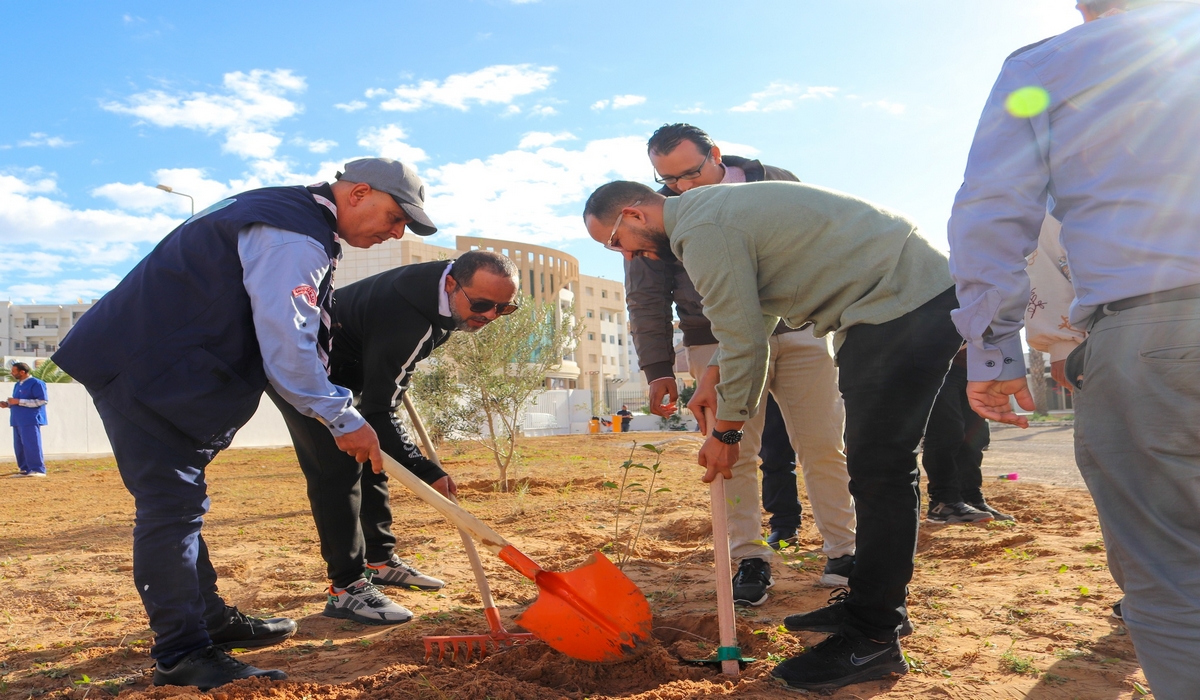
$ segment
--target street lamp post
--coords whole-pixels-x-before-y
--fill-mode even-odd
[[[191,210],[192,217],[195,215],[194,204],[194,198],[190,195],[180,192],[175,191],[172,187],[164,184],[159,184],[155,187],[166,192],[186,197],[190,200]]]

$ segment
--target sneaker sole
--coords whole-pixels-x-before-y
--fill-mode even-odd
[[[823,574],[819,580],[820,585],[827,587],[844,587],[849,585],[848,577],[835,574],[830,574]]]
[[[434,591],[443,589],[445,584],[438,586],[424,586],[416,584],[408,583],[391,582],[375,579],[369,581],[376,586],[384,586],[397,587],[409,589],[415,589],[425,591]]]
[[[213,642],[212,645],[217,648],[227,652],[236,649],[251,649],[278,644],[294,636],[298,628],[284,634],[274,637],[249,640],[242,640],[227,642]]]
[[[740,599],[735,597],[734,602],[735,605],[744,607],[748,606],[755,607],[761,606],[768,600],[769,596],[768,590],[774,586],[773,576],[769,581],[765,589],[762,597],[756,601],[751,601],[747,599]]]
[[[784,689],[799,692],[811,690],[830,690],[840,688],[851,684],[887,678],[893,675],[905,675],[910,671],[906,662],[901,661],[896,663],[883,666],[869,668],[839,678],[817,683],[791,682],[773,674],[772,679]]]
[[[369,618],[358,615],[352,611],[347,610],[340,608],[331,608],[327,606],[322,614],[327,617],[339,619],[344,619],[368,625],[377,626],[397,625],[406,623],[412,620],[412,616],[402,620],[388,620],[376,618]]]

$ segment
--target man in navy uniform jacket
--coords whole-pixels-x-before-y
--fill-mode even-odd
[[[436,261],[393,269],[341,288],[335,294],[330,380],[354,392],[358,411],[379,436],[382,450],[448,498],[457,491],[453,479],[414,445],[395,416],[416,365],[447,340],[453,330],[472,332],[517,309],[518,269],[510,259],[492,251],[468,251],[454,261]],[[310,502],[331,584],[324,615],[374,625],[400,624],[412,619],[412,612],[390,600],[377,586],[439,590],[444,582],[416,570],[393,553],[396,540],[390,528],[392,520],[386,476],[364,468],[352,457],[339,451],[329,431],[316,419],[303,415],[275,391],[267,390],[285,418],[307,483]]]
[[[43,457],[40,428],[47,423],[45,406],[48,400],[46,385],[42,380],[32,376],[28,365],[22,362],[15,362],[9,370],[15,382],[11,398],[0,402],[0,407],[10,409],[10,423],[14,432],[14,450],[19,470],[13,477],[46,477],[46,469]]]
[[[437,231],[423,209],[425,188],[413,171],[397,161],[379,158],[350,161],[335,182],[303,187],[273,187],[241,193],[209,207],[173,231],[73,327],[52,359],[65,371],[86,386],[105,425],[123,481],[135,499],[134,581],[156,635],[154,684],[211,688],[244,677],[286,678],[282,671],[258,669],[229,657],[224,650],[274,644],[294,634],[295,622],[285,618],[255,619],[229,607],[219,595],[201,528],[209,503],[203,470],[255,412],[268,382],[299,411],[323,422],[338,446],[357,460],[381,468],[378,437],[351,404],[351,392],[328,381],[329,323],[334,273],[342,241],[361,249],[403,235],[405,226],[424,236]]]

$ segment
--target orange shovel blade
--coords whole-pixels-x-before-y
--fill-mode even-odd
[[[649,603],[638,587],[601,553],[597,552],[578,568],[562,573],[540,570],[534,580],[539,589],[539,598],[515,621],[557,650],[575,659],[594,662],[611,662],[624,660],[635,655],[639,646],[651,638],[652,617]]]

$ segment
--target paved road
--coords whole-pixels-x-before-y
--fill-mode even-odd
[[[1036,426],[1023,430],[1015,427],[992,424],[991,443],[989,450],[984,453],[982,471],[985,479],[994,478],[1001,474],[1017,472],[1020,479],[1071,487],[1086,488],[1074,462],[1073,427],[1070,423],[1064,425]]]

